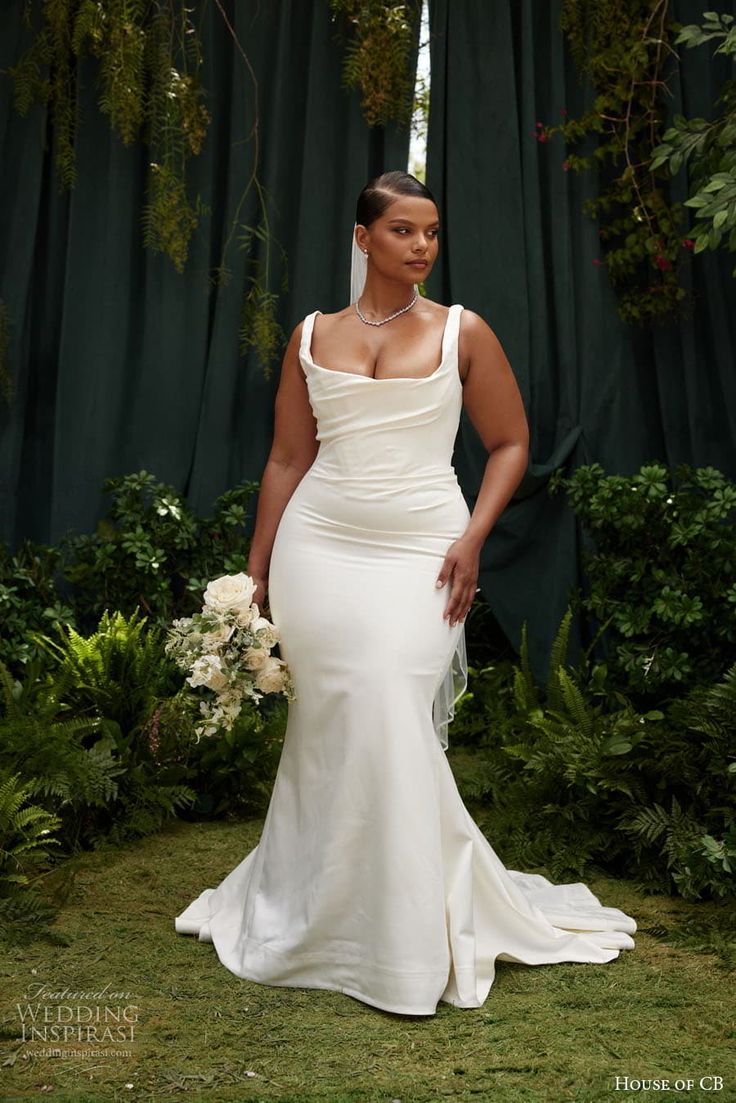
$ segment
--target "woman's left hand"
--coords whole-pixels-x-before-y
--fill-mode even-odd
[[[437,588],[441,588],[452,575],[450,596],[442,618],[448,618],[450,627],[454,626],[459,620],[463,621],[469,611],[476,593],[479,567],[480,548],[476,542],[461,537],[453,542],[448,549],[436,582]]]

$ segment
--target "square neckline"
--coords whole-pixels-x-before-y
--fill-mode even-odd
[[[447,339],[450,318],[453,308],[459,304],[453,304],[447,308],[447,314],[442,334],[440,363],[429,375],[416,377],[409,376],[381,377],[368,376],[361,373],[328,368],[318,364],[314,361],[311,351],[314,323],[317,314],[323,314],[321,310],[316,310],[312,313],[310,327],[308,334],[308,340],[304,342],[302,352],[308,363],[318,370],[333,375],[359,379],[375,383],[411,382],[416,383],[428,381],[438,375],[444,366],[448,356]]]

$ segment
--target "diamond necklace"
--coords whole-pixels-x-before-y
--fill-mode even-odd
[[[414,296],[408,305],[396,311],[385,318],[377,321],[367,319],[362,313],[359,306],[359,300],[356,300],[355,305],[356,312],[362,321],[367,325],[378,326],[385,324],[394,318],[408,311],[414,304],[417,300],[418,296],[418,292],[415,284],[414,291]]]

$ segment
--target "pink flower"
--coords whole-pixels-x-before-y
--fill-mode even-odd
[[[695,244],[694,240],[689,238],[684,238],[682,242],[683,247],[688,248],[686,249],[692,250]]]
[[[655,258],[655,262],[660,270],[666,270],[672,267],[671,261],[661,254],[657,254]]]
[[[564,171],[568,171],[570,167],[570,164],[568,160],[564,160],[562,164],[562,167]]]

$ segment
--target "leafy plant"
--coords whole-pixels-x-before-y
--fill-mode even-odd
[[[681,32],[681,25],[670,18],[671,0],[563,0],[560,22],[581,75],[590,79],[596,92],[592,107],[576,119],[566,117],[562,124],[549,127],[537,122],[536,140],[546,142],[559,132],[570,147],[591,135],[598,138],[592,151],[582,155],[568,152],[562,169],[578,172],[597,169],[601,180],[598,196],[585,202],[582,209],[600,222],[599,236],[606,249],[605,261],[596,258],[594,263],[606,265],[611,283],[618,289],[620,317],[631,325],[663,321],[692,304],[681,281],[681,270],[694,242],[681,230],[684,214],[683,204],[672,201],[665,186],[669,173],[664,167],[662,138],[665,116],[665,94],[670,94],[668,66],[679,58],[672,41],[692,43]],[[725,97],[730,104],[732,95],[728,85]],[[721,137],[733,143],[724,130]]]
[[[160,698],[173,691],[178,680],[173,665],[164,653],[162,630],[143,631],[147,620],[136,611],[129,617],[105,612],[96,631],[88,639],[69,628],[61,646],[46,638],[45,645],[58,657],[55,697],[61,710],[98,719],[101,730],[109,736],[116,757],[122,768],[115,798],[89,832],[96,843],[103,837],[116,841],[153,832],[180,808],[195,801],[195,793],[183,783],[178,770],[158,763],[146,734],[151,715]]]
[[[450,749],[453,770],[462,794],[482,803],[476,818],[510,866],[545,868],[554,880],[583,875],[591,868],[635,878],[650,891],[677,892],[688,899],[736,899],[733,855],[736,803],[736,769],[734,743],[735,666],[722,681],[709,687],[697,687],[686,698],[641,712],[609,679],[609,668],[584,656],[575,670],[565,663],[572,608],[568,608],[556,636],[546,685],[536,685],[530,670],[526,629],[522,635],[519,661],[513,671],[505,718],[480,706],[478,722],[487,726],[474,751]],[[469,707],[464,697],[457,708],[460,716]]]
[[[2,628],[0,635],[0,659],[13,668],[19,669],[42,656],[42,650],[36,641],[35,633],[49,631],[75,622],[74,610],[61,599],[57,591],[56,578],[60,571],[61,549],[41,545],[27,539],[12,556],[5,545],[0,545],[0,621]]]
[[[580,466],[569,478],[556,471],[548,485],[551,494],[563,487],[584,528],[587,542],[583,555],[589,594],[575,597],[596,623],[612,676],[622,690],[639,694],[643,700],[669,692],[681,697],[684,686],[714,681],[736,658],[736,486],[715,468],[680,464],[672,470],[652,462],[633,475],[606,475],[599,464]]]
[[[189,615],[201,608],[201,594],[209,580],[221,574],[247,570],[247,541],[244,531],[250,501],[259,484],[245,481],[216,500],[212,518],[197,519],[173,487],[157,482],[151,474],[144,472],[106,480],[103,487],[114,496],[109,514],[98,523],[95,533],[67,536],[61,542],[64,558],[64,576],[73,586],[73,603],[84,626],[99,618],[106,609],[115,609],[129,616],[137,606],[159,627],[167,626],[175,617]]]
[[[736,664],[719,681],[711,685],[694,687],[685,698],[672,702],[668,710],[668,739],[657,748],[656,769],[651,770],[650,790],[658,796],[654,803],[623,818],[620,826],[636,840],[637,854],[642,852],[642,842],[659,844],[667,860],[667,872],[683,897],[697,898],[706,890],[715,897],[729,897],[736,892],[736,774]]]
[[[47,855],[49,846],[59,844],[52,832],[60,826],[60,819],[39,806],[27,805],[32,785],[20,783],[18,774],[4,776],[0,782],[0,895],[7,895],[9,886],[29,884],[29,878],[25,868],[26,864]]]
[[[404,127],[409,127],[414,106],[414,77],[410,64],[416,24],[421,14],[421,4],[414,0],[399,3],[394,0],[329,0],[333,22],[342,14],[353,36],[346,40],[342,82],[346,88],[360,89],[363,114],[369,126],[386,126],[391,120]]]
[[[0,773],[0,937],[6,942],[22,941],[23,928],[30,922],[47,926],[55,915],[55,909],[44,901],[35,890],[30,875],[48,855],[50,846],[58,845],[59,840],[53,835],[60,823],[57,817],[40,806],[29,803],[32,787],[30,783],[22,784],[18,774],[11,775]]]
[[[1,726],[6,733],[0,757],[32,782],[33,792],[45,795],[64,821],[64,841],[72,850],[83,845],[99,846],[105,841],[119,842],[157,830],[166,819],[196,799],[175,765],[159,762],[150,744],[147,725],[160,694],[172,689],[178,679],[163,650],[160,632],[142,636],[143,620],[104,615],[96,632],[88,640],[69,629],[62,647],[45,637],[41,642],[57,660],[56,670],[44,677],[42,690],[16,700],[8,671],[4,676],[6,716]]]
[[[0,718],[0,768],[17,772],[29,789],[31,796],[42,798],[44,808],[58,816],[60,822],[59,843],[67,854],[91,842],[89,831],[99,813],[116,799],[119,789],[117,779],[125,768],[116,757],[112,735],[105,734],[99,717],[60,717],[59,699],[63,687],[44,678],[41,685],[33,685],[30,676],[25,683],[14,682],[4,664],[0,664],[0,687],[2,694],[2,714]]]
[[[700,118],[688,119],[679,114],[674,116],[673,125],[664,133],[662,142],[654,149],[650,167],[653,171],[666,163],[673,177],[685,164],[691,169],[691,183],[694,193],[685,201],[685,205],[695,210],[697,219],[702,220],[695,230],[693,253],[720,248],[725,234],[728,250],[736,252],[736,80],[732,79],[727,82],[717,102],[722,108],[720,117],[711,122]],[[675,42],[691,48],[716,38],[723,40],[715,52],[736,57],[736,29],[733,15],[705,11],[703,25],[692,24],[682,27]],[[731,274],[736,278],[736,266]]]
[[[164,654],[162,631],[155,628],[144,632],[147,619],[136,610],[127,620],[121,613],[104,613],[96,631],[86,638],[67,625],[63,630],[64,638],[62,646],[45,636],[42,644],[58,658],[58,665],[55,675],[58,695],[63,698],[63,707],[78,716],[99,716],[115,724],[120,731],[135,736],[150,712],[153,701],[174,688],[175,678],[173,666]]]

